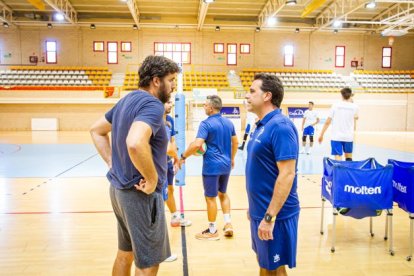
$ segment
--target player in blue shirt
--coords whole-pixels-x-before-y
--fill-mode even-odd
[[[282,115],[280,107],[283,99],[284,90],[281,82],[276,76],[268,74],[257,74],[246,96],[248,111],[255,113],[259,118],[256,128],[247,146],[246,184],[249,206],[247,214],[251,224],[252,247],[256,254],[260,269],[260,275],[286,275],[285,264],[291,268],[296,266],[297,228],[300,208],[297,192],[297,163],[299,147],[298,133],[294,125],[286,116]]]
[[[188,157],[196,152],[205,142],[207,146],[207,150],[203,156],[203,169],[202,173],[203,177],[204,193],[207,205],[207,209],[209,225],[207,229],[196,235],[196,239],[207,240],[218,240],[219,236],[216,225],[217,209],[216,197],[219,196],[220,201],[223,212],[225,225],[224,226],[224,236],[229,237],[233,237],[233,229],[230,216],[230,200],[226,192],[231,169],[234,167],[234,160],[238,147],[238,142],[233,123],[228,119],[221,116],[220,111],[222,107],[222,100],[216,95],[209,95],[204,106],[205,112],[209,117],[200,123],[196,138],[181,155],[181,164]]]
[[[110,183],[110,194],[112,206],[118,223],[118,251],[113,267],[113,275],[125,275],[130,273],[132,262],[135,261],[135,275],[157,275],[159,264],[171,255],[165,218],[162,189],[166,179],[167,167],[166,156],[168,140],[164,122],[164,103],[168,101],[175,86],[175,78],[180,69],[174,61],[161,56],[147,56],[139,70],[139,90],[131,92],[123,98],[109,111],[92,126],[90,131],[94,143],[99,153],[109,167],[107,177]],[[108,138],[111,131],[111,139]]]

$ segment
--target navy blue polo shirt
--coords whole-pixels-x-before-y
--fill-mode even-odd
[[[298,150],[299,146],[298,134],[295,126],[286,116],[282,115],[280,109],[276,109],[268,114],[256,124],[256,128],[248,144],[247,149],[248,153],[246,167],[246,183],[249,205],[249,212],[251,217],[256,220],[263,219],[272,198],[275,184],[279,173],[276,162],[285,160],[298,159]],[[300,208],[297,192],[297,176],[295,176],[290,194],[277,216],[277,219],[284,219],[299,213]]]
[[[126,139],[131,126],[135,121],[141,121],[149,125],[153,131],[150,140],[153,159],[158,176],[158,181],[156,191],[160,192],[166,179],[167,166],[166,155],[168,140],[164,120],[164,107],[161,101],[147,92],[143,91],[134,91],[123,98],[109,111],[105,114],[105,118],[112,124],[112,167],[106,175],[111,184],[118,189],[127,189],[131,188],[143,178],[141,174],[134,166],[129,156],[126,143]]]
[[[207,146],[207,150],[203,157],[203,166],[202,175],[218,175],[229,174],[231,170],[231,137],[236,135],[234,125],[229,119],[222,117],[220,113],[218,113],[210,116],[201,122],[196,137],[204,139]]]

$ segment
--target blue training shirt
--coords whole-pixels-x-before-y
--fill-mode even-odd
[[[172,140],[171,139],[175,134],[174,125],[174,121],[172,117],[168,115],[166,115],[166,120],[165,127],[167,135],[168,141]],[[171,157],[167,155],[167,162],[169,162],[173,159]],[[167,124],[169,123],[170,125]]]
[[[169,133],[170,138],[176,134],[174,124],[174,120],[170,115],[166,115],[166,120],[170,123],[171,127],[170,129],[169,127],[170,135]]]
[[[248,153],[246,167],[246,183],[249,205],[249,212],[252,219],[259,220],[263,219],[272,198],[275,184],[279,173],[276,162],[285,160],[298,159],[298,149],[299,149],[297,128],[294,125],[286,116],[282,115],[280,109],[276,109],[265,116],[261,121],[257,122],[255,130],[248,144],[247,149]],[[283,219],[288,218],[298,213],[300,209],[297,191],[297,176],[295,176],[290,194],[277,216],[277,219]]]
[[[143,91],[134,91],[123,98],[109,111],[105,114],[105,118],[112,124],[112,167],[106,175],[111,184],[118,189],[127,189],[131,188],[143,178],[141,174],[134,166],[129,156],[126,143],[126,139],[132,123],[137,121],[141,121],[149,125],[153,131],[150,140],[153,159],[158,176],[158,181],[156,191],[160,192],[166,179],[167,169],[166,155],[168,140],[164,120],[164,107],[161,101],[147,92]]]
[[[222,117],[220,113],[218,113],[210,116],[201,122],[196,137],[204,139],[207,146],[207,150],[203,156],[203,166],[202,175],[218,175],[229,174],[231,170],[231,142],[232,136],[235,136],[235,129],[233,124],[229,119]]]

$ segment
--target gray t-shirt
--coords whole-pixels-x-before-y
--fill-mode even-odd
[[[106,175],[111,184],[118,189],[127,189],[131,188],[143,178],[141,174],[134,166],[129,156],[126,143],[126,139],[131,126],[133,122],[138,121],[144,122],[150,126],[152,130],[152,135],[150,139],[150,144],[152,151],[152,155],[156,170],[158,174],[158,181],[156,191],[161,192],[164,183],[166,179],[167,165],[167,158],[166,153],[167,151],[168,137],[165,129],[163,116],[164,112],[164,107],[160,100],[145,91],[135,91],[130,93],[119,101],[112,109],[105,114],[106,119],[112,124],[112,167]]]

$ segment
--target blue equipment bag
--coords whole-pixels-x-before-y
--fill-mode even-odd
[[[324,158],[324,172],[322,180],[322,196],[331,202],[334,208],[345,208],[349,211],[340,214],[342,214],[356,218],[361,218],[369,216],[375,216],[380,214],[376,210],[392,209],[392,184],[393,166],[389,164],[384,167],[372,158],[361,161],[338,161],[328,158]]]
[[[409,213],[414,213],[414,163],[398,161],[390,159],[389,158],[388,163],[394,166],[393,183],[393,198],[394,202],[398,203],[399,207]]]

